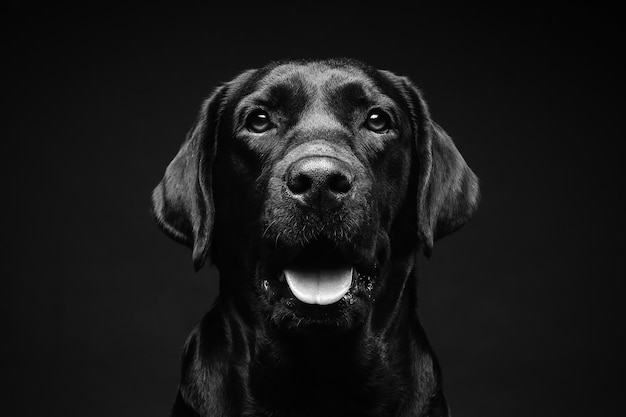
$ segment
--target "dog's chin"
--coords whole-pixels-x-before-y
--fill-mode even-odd
[[[273,257],[274,261],[267,261],[259,264],[257,274],[260,293],[271,323],[281,330],[311,336],[339,333],[357,327],[367,317],[375,296],[377,270],[375,261],[368,261],[360,251],[345,249],[325,241],[314,241],[297,250],[286,251]]]

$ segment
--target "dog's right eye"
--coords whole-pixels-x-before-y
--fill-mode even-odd
[[[266,131],[271,129],[273,126],[268,113],[266,111],[258,109],[259,110],[255,110],[249,114],[246,120],[246,128],[251,131],[257,133],[262,133]]]

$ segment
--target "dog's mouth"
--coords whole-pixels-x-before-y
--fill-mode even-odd
[[[351,262],[343,256],[340,250],[327,242],[317,241],[308,245],[290,262],[284,268],[280,280],[284,279],[290,291],[296,299],[306,304],[319,305],[329,305],[335,303],[344,297],[350,289],[355,278],[355,269]]]
[[[281,301],[284,306],[306,312],[309,317],[321,314],[329,318],[337,307],[354,304],[358,298],[370,299],[373,287],[376,268],[375,262],[364,261],[357,251],[344,248],[324,239],[317,239],[289,256],[283,253],[284,259],[278,259],[274,266],[266,269],[262,274],[262,289],[271,305]]]

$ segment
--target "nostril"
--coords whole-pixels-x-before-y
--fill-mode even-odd
[[[313,156],[301,158],[290,165],[287,170],[285,180],[285,185],[288,190],[289,197],[294,199],[305,206],[318,209],[333,209],[342,205],[344,200],[353,188],[354,177],[347,163],[331,157],[313,155]]]
[[[337,193],[347,193],[352,188],[352,184],[350,180],[349,180],[347,176],[341,173],[334,173],[329,176],[328,181],[328,186],[330,191]]]
[[[287,184],[288,188],[295,194],[303,194],[311,188],[312,182],[311,178],[306,175],[302,173],[297,174],[289,177]]]

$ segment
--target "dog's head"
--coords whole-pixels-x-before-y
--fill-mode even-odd
[[[204,103],[196,122],[153,194],[155,216],[165,233],[193,248],[193,263],[198,270],[209,256],[222,275],[220,291],[259,308],[277,326],[290,329],[317,328],[344,330],[360,323],[380,297],[384,298],[394,279],[391,266],[402,261],[409,270],[416,249],[420,247],[429,256],[435,240],[456,230],[469,219],[478,202],[478,181],[444,131],[432,121],[420,92],[409,80],[355,61],[339,60],[277,62],[258,70],[247,71],[220,87]]]

